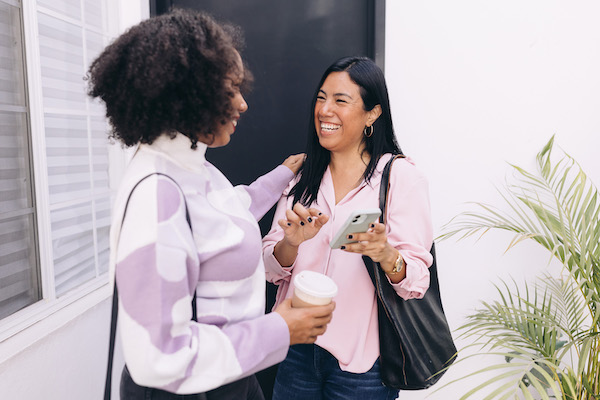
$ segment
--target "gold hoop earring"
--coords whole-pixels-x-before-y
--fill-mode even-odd
[[[363,131],[363,133],[365,137],[371,137],[373,134],[374,129],[372,125],[370,126],[366,126]],[[371,129],[368,131],[369,127]]]

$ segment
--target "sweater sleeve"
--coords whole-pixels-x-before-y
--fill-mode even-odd
[[[279,201],[273,218],[271,230],[265,236],[262,241],[263,251],[263,258],[265,266],[266,280],[272,283],[278,285],[285,281],[289,282],[291,278],[291,272],[295,263],[290,266],[285,268],[280,265],[274,255],[274,248],[277,243],[282,240],[284,236],[283,229],[279,226],[278,221],[285,218],[285,213],[287,209],[291,207],[291,199],[286,195],[293,184],[293,181],[284,192]]]
[[[119,292],[119,323],[125,361],[135,382],[143,386],[155,387],[172,392],[183,394],[204,392],[241,378],[280,361],[285,357],[289,344],[289,331],[283,319],[276,313],[224,326],[217,321],[201,323],[193,322],[191,303],[198,280],[200,263],[190,228],[186,220],[184,199],[179,189],[172,181],[163,177],[150,177],[141,182],[132,193],[122,226],[118,244],[116,264],[116,281]]]
[[[243,185],[236,186],[236,189],[245,191],[250,198],[250,203],[249,210],[258,221],[273,207],[290,181],[294,178],[294,173],[284,165],[280,165],[272,171],[260,177],[251,184],[247,186]]]
[[[406,263],[406,278],[400,282],[393,285],[398,295],[405,299],[422,298],[429,286],[429,268],[433,261],[430,251],[433,240],[433,233],[429,197],[428,183],[424,175],[414,167],[410,160],[404,159],[395,162],[391,172],[388,202],[388,242],[399,251]]]

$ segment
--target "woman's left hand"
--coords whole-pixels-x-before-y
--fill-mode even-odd
[[[362,254],[368,256],[375,262],[379,263],[384,272],[386,272],[392,281],[396,283],[405,278],[405,270],[395,274],[390,274],[394,267],[399,254],[398,250],[389,244],[387,240],[386,228],[384,224],[380,223],[375,223],[364,233],[353,233],[347,237],[352,240],[356,240],[359,242],[347,244],[342,247],[344,251]]]
[[[299,153],[301,154],[291,155],[281,164],[287,167],[295,174],[297,174],[305,159],[305,154],[303,153]]]
[[[348,252],[360,253],[360,254],[368,256],[375,262],[384,262],[394,255],[397,251],[388,242],[384,224],[380,223],[374,223],[365,233],[353,233],[347,236],[353,241],[357,241],[359,242],[346,244],[341,248]]]

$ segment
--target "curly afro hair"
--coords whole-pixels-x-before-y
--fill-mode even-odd
[[[205,137],[210,144],[217,126],[232,119],[234,111],[231,105],[232,89],[227,87],[225,82],[228,76],[239,69],[239,56],[243,43],[241,32],[236,26],[219,24],[209,15],[196,11],[176,9],[167,14],[148,19],[131,28],[106,48],[90,66],[87,76],[90,96],[99,98],[106,104],[106,115],[112,127],[109,136],[120,141],[127,147],[140,143],[151,143],[163,133],[173,138],[178,131],[190,138],[194,149],[199,137]],[[249,88],[251,78],[250,73],[245,69],[242,90]]]

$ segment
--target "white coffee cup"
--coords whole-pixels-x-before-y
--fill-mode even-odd
[[[303,307],[329,304],[337,293],[338,289],[334,281],[324,274],[312,271],[303,271],[294,276],[293,283],[295,288],[292,300],[292,307]]]

